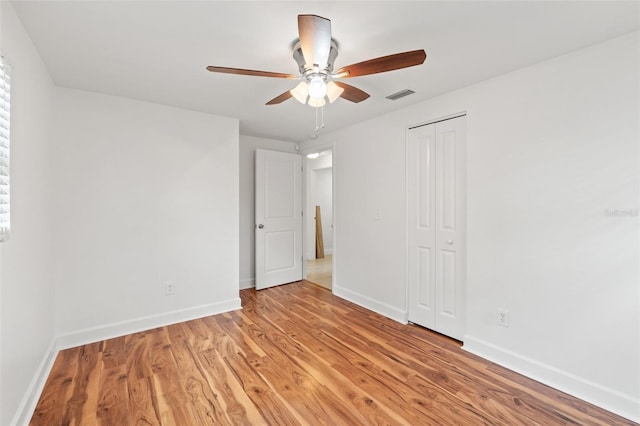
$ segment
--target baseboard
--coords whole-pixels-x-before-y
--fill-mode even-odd
[[[359,305],[379,314],[404,324],[407,324],[407,312],[400,310],[385,303],[377,301],[368,297],[344,288],[335,285],[332,290],[335,295],[342,298]]]
[[[528,377],[616,414],[636,422],[640,422],[640,400],[633,397],[579,377],[567,372],[505,349],[469,335],[463,337],[464,344],[462,348],[467,351]]]
[[[241,309],[241,303],[240,298],[235,298],[229,300],[205,305],[153,315],[97,327],[90,328],[69,333],[57,336],[57,346],[60,350],[134,333],[168,325],[204,317],[235,310]]]
[[[27,425],[30,421],[35,409],[47,379],[55,361],[58,352],[55,339],[50,344],[34,375],[30,384],[26,391],[22,400],[19,405],[15,415],[11,423],[13,425]]]
[[[241,290],[253,288],[255,287],[255,279],[253,278],[249,278],[251,279],[244,279],[240,280],[239,285],[239,289]]]

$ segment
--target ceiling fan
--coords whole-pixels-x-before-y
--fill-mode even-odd
[[[302,103],[315,107],[325,106],[327,99],[331,104],[339,97],[357,103],[369,98],[369,94],[355,87],[337,80],[347,78],[356,77],[379,73],[415,66],[424,63],[426,56],[425,50],[417,50],[394,54],[364,61],[341,68],[334,72],[334,63],[338,53],[338,43],[331,36],[331,20],[315,15],[298,15],[298,26],[299,38],[294,41],[292,47],[294,60],[298,64],[300,75],[214,66],[208,66],[207,69],[212,72],[302,80],[295,88],[273,98],[266,105],[279,104],[293,97]]]

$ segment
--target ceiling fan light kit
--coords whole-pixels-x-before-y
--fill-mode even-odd
[[[327,85],[324,79],[321,76],[317,75],[312,77],[309,83],[309,96],[313,98],[324,98],[327,93]]]
[[[206,68],[211,72],[276,78],[297,79],[302,80],[296,87],[273,98],[265,104],[272,105],[279,104],[293,97],[301,103],[317,108],[323,107],[327,102],[332,103],[340,97],[351,102],[358,103],[363,101],[371,96],[367,93],[353,86],[335,80],[362,76],[379,73],[420,65],[426,60],[426,54],[424,50],[415,50],[368,60],[341,68],[334,74],[334,63],[338,55],[339,46],[337,41],[331,37],[331,20],[315,15],[298,15],[298,28],[299,38],[292,43],[293,58],[298,65],[299,75],[235,68],[212,66]]]
[[[322,97],[319,98],[309,97],[308,104],[309,105],[316,108],[324,106],[326,103],[325,99]]]
[[[307,104],[313,107],[319,107],[325,105],[327,100],[329,103],[333,103],[345,90],[332,81],[326,82],[320,77],[315,77],[308,83],[305,81],[300,82],[295,88],[290,91],[291,95],[302,104]]]
[[[304,81],[298,84],[295,88],[290,91],[291,95],[297,100],[302,103],[305,104],[309,95],[309,89],[308,84]]]
[[[332,103],[337,99],[337,98],[341,96],[345,89],[339,86],[335,83],[336,82],[331,81],[327,83],[327,96],[331,104]]]

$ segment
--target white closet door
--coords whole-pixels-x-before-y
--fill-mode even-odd
[[[409,130],[408,145],[408,238],[409,248],[408,252],[409,306],[409,321],[419,324],[432,329],[436,329],[435,320],[435,252],[436,248],[435,234],[435,124],[416,128]]]
[[[466,135],[465,116],[408,130],[408,179],[409,309],[409,320],[454,338],[461,339],[464,333],[465,321],[466,219],[465,215],[466,185]]]

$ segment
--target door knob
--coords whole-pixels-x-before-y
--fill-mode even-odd
[[[453,243],[453,240],[447,240],[447,244],[450,245],[454,244]]]
[[[262,224],[258,224],[257,227],[259,229],[263,229],[264,227],[264,225]]]

